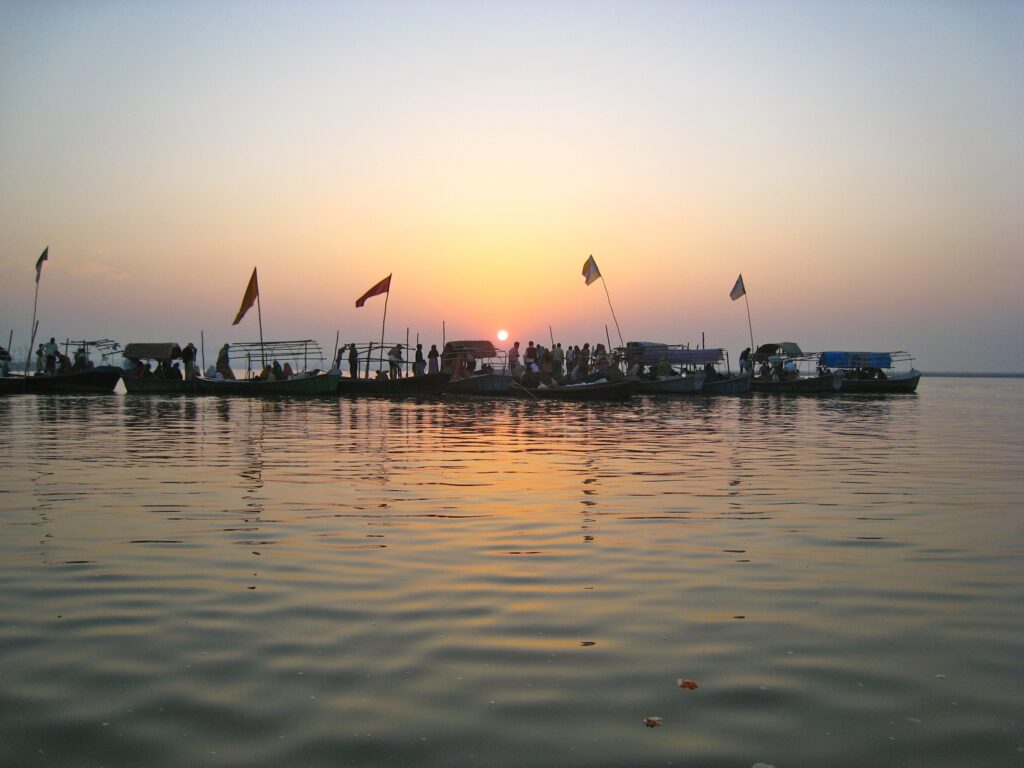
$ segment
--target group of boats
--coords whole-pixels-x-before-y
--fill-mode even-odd
[[[312,340],[224,345],[217,363],[204,370],[197,367],[194,346],[171,343],[131,343],[121,349],[114,341],[68,341],[63,345],[100,353],[101,364],[86,363],[71,370],[37,371],[35,375],[4,374],[0,379],[0,393],[111,393],[122,380],[129,395],[176,394],[279,397],[326,396],[364,397],[453,396],[577,400],[622,400],[632,396],[741,395],[752,392],[792,395],[851,393],[914,393],[921,375],[906,352],[826,352],[808,355],[792,342],[764,344],[752,352],[746,350],[738,370],[732,370],[726,350],[632,341],[572,381],[570,376],[520,365],[510,368],[507,354],[488,341],[452,341],[444,345],[436,371],[411,376],[407,356],[397,365],[383,351],[399,347],[410,357],[415,351],[407,345],[350,345],[349,365],[344,374],[340,368],[342,354],[336,354],[333,365],[326,367],[321,346]],[[9,368],[10,356],[0,347],[0,363]]]

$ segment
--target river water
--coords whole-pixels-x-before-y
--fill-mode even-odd
[[[1024,379],[924,379],[916,395],[887,397],[635,399],[622,405],[518,401],[260,400],[126,396],[0,398],[0,760],[3,766],[734,766],[1021,766],[1024,758]]]

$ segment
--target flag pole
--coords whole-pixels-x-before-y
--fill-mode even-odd
[[[259,329],[260,337],[261,356],[262,366],[266,367],[266,361],[264,349],[264,345],[261,312],[261,307],[259,293],[257,288],[256,300],[258,312]]]
[[[605,290],[608,302],[613,318],[613,320],[616,326],[618,335],[620,339],[620,345],[624,347],[625,346],[616,316],[610,300],[610,295],[607,288],[606,280],[602,274],[602,284]]]
[[[34,341],[37,328],[36,314],[39,286],[39,282],[38,278],[36,282],[35,295],[33,309],[33,313],[32,328],[28,353],[26,357],[25,373],[26,377],[28,374],[30,361],[33,353]]]
[[[749,300],[744,286],[744,296],[747,310],[748,318],[748,328],[750,332],[751,350],[755,349],[753,340],[751,319],[750,317]]]
[[[386,296],[384,308],[382,321],[381,344],[381,353],[383,356],[384,341],[387,307],[390,294],[390,281],[388,284],[388,291],[386,292]]]

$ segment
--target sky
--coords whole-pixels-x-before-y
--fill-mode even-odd
[[[0,345],[26,348],[31,330],[37,257],[49,246],[38,293],[39,336],[204,343],[209,355],[220,343],[259,339],[256,312],[231,326],[253,267],[258,269],[264,338],[318,340],[330,352],[336,342],[380,340],[385,296],[356,309],[355,299],[388,274],[386,341],[492,338],[502,328],[514,339],[576,343],[623,339],[727,346],[734,358],[750,341],[746,300],[730,301],[729,291],[742,272],[755,342],[796,341],[805,349],[909,350],[921,370],[1024,371],[1024,2],[260,2],[23,2],[0,0]],[[587,287],[580,271],[592,254],[604,278]]]

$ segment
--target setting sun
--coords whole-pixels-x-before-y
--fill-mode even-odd
[[[497,332],[497,339],[501,341],[506,341],[509,335],[506,330],[502,329]]]

